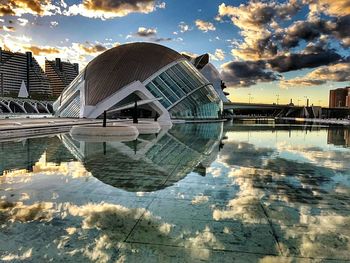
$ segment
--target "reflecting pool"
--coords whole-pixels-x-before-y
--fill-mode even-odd
[[[141,136],[135,141],[88,142],[75,140],[68,134],[62,134],[0,142],[0,261],[57,262],[306,262],[350,262],[350,161],[350,129],[332,128],[322,126],[233,124],[229,123],[179,124],[156,135]]]

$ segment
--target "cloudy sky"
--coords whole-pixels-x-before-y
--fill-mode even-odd
[[[298,0],[282,1],[162,0],[0,0],[0,44],[3,48],[18,51],[31,50],[42,65],[46,56],[50,59],[57,57],[79,63],[82,67],[101,52],[107,49],[124,43],[138,41],[156,42],[182,52],[197,54],[209,53],[212,61],[220,70],[227,85],[231,101],[248,101],[249,96],[252,102],[276,102],[279,96],[279,103],[287,103],[292,98],[296,104],[304,104],[306,96],[315,104],[327,105],[329,89],[350,86],[350,0]]]

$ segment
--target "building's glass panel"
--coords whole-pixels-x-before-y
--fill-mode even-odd
[[[60,112],[60,116],[63,117],[72,117],[79,118],[80,114],[80,93],[78,92],[68,105],[64,107],[64,109]]]
[[[175,103],[179,98],[162,80],[157,77],[152,82],[167,98],[171,103]]]
[[[151,93],[154,97],[159,98],[163,98],[160,101],[161,104],[166,108],[168,108],[172,103],[168,100],[166,96],[160,92],[156,86],[151,82],[150,83],[146,85],[146,87]]]
[[[65,101],[71,97],[79,88],[80,90],[81,85],[78,84],[81,84],[83,82],[84,78],[84,72],[86,71],[82,71],[68,87],[63,90],[61,97],[61,105],[65,103]]]
[[[208,81],[204,81],[203,79],[199,78],[200,72],[199,74],[198,70],[195,70],[192,68],[191,67],[187,61],[185,61],[183,62],[178,64],[183,70],[183,72],[187,72],[191,74],[189,74],[185,75],[197,84],[195,85],[202,85],[208,83]]]
[[[220,99],[211,84],[203,77],[199,71],[186,61],[181,61],[181,62],[171,67],[152,80],[152,81],[145,86],[155,97],[163,97],[164,99],[160,101],[164,107],[168,109],[172,118],[185,119],[196,119],[217,118],[222,110],[222,105]]]
[[[77,96],[80,96],[80,90],[83,89],[85,82],[84,80],[80,81],[77,81],[65,91],[64,91],[59,99],[60,101],[60,106],[59,104],[58,108],[55,108],[56,114],[62,117],[77,117],[74,115],[71,116],[67,115],[63,116],[62,113],[64,111],[68,108],[72,106],[71,105],[72,100],[76,99]],[[80,108],[80,103],[79,106]]]
[[[169,111],[172,117],[172,118],[185,119],[195,119],[218,118],[220,113],[222,110],[221,102],[218,96],[211,85],[209,85],[204,87],[197,90],[186,98],[177,104],[172,108]]]
[[[177,76],[179,76],[184,83],[189,87],[190,87],[191,91],[192,91],[198,87],[202,85],[201,84],[197,84],[192,80],[190,80],[190,79],[183,69],[180,66],[176,65],[175,66],[171,68]]]
[[[174,80],[172,80],[166,72],[162,72],[164,73],[160,74],[159,78],[161,78],[163,82],[165,82],[170,89],[180,98],[181,98],[186,95],[186,92],[185,92],[178,86]]]
[[[171,68],[166,71],[166,72],[174,81],[186,94],[192,91],[192,88],[186,85],[186,82],[185,84],[174,71]]]

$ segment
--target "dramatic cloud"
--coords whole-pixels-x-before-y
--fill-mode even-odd
[[[333,49],[337,42],[345,48],[350,47],[350,26],[349,1],[347,0],[337,2],[325,0],[291,0],[281,3],[276,1],[262,2],[253,1],[237,6],[232,6],[224,4],[219,5],[217,19],[222,20],[226,17],[230,18],[233,25],[239,28],[243,41],[234,44],[231,53],[235,59],[232,65],[242,60],[247,63],[261,68],[254,68],[258,76],[262,73],[266,73],[266,69],[281,73],[308,68],[314,68],[339,63],[344,59],[338,50]],[[306,7],[310,8],[310,12],[306,19],[292,22],[287,21],[295,17],[301,9]],[[320,85],[322,81],[315,79],[308,82],[304,79],[298,79],[293,81],[301,85]],[[230,79],[228,75],[232,71],[234,80],[232,83],[238,86],[242,86],[239,81],[239,76],[233,71],[227,70],[226,77]],[[243,75],[243,87],[260,81],[249,81]],[[283,29],[281,25],[288,25]],[[286,87],[288,82],[284,81]],[[305,48],[305,42],[308,43]]]
[[[284,30],[279,31],[276,38],[280,39],[283,48],[289,48],[298,46],[301,40],[309,41],[320,40],[324,39],[327,37],[334,37],[339,40],[345,46],[349,46],[348,40],[350,37],[350,15],[339,17],[335,19],[328,20],[316,18],[310,20],[304,21],[298,21],[294,22],[291,26]]]
[[[196,25],[199,30],[206,32],[211,31],[215,31],[216,29],[214,25],[210,22],[202,21],[204,20],[197,19],[195,22]]]
[[[325,20],[317,20],[315,21],[297,21],[290,26],[290,27],[285,30],[284,34],[285,35],[281,37],[282,39],[281,43],[284,48],[289,48],[298,46],[300,41],[303,40],[307,41],[311,41],[321,36],[322,33],[328,33],[329,31],[327,28],[328,26]]]
[[[155,36],[157,34],[157,30],[152,28],[139,27],[137,33],[136,31],[135,35],[141,37],[146,37]]]
[[[51,15],[55,14],[60,13],[60,8],[56,6],[51,3],[53,1],[49,0],[3,0],[1,1],[0,2],[0,16],[11,15],[17,16],[21,16],[23,14],[30,13],[30,14],[42,16],[47,15]]]
[[[218,60],[224,60],[225,58],[225,52],[221,49],[216,49],[215,54],[214,54],[216,58],[217,56]]]
[[[34,55],[43,55],[52,54],[56,54],[60,53],[60,50],[56,48],[52,47],[48,47],[34,46],[25,46],[25,49],[30,51],[33,52]]]
[[[155,28],[151,28],[139,27],[137,32],[127,36],[127,39],[134,37],[140,37],[145,38],[150,41],[155,42],[159,42],[172,41],[173,39],[169,37],[170,38],[164,37],[158,37],[157,35],[157,31]]]
[[[329,15],[334,16],[342,16],[349,15],[350,13],[350,4],[349,0],[335,0],[337,1],[331,0],[308,0],[310,9],[312,13],[318,13],[322,12]]]
[[[340,60],[342,57],[333,50],[322,50],[321,52],[309,53],[299,53],[295,54],[285,55],[278,56],[268,61],[269,66],[270,65],[272,69],[278,72],[285,72],[307,68],[312,68],[333,63]]]
[[[332,33],[336,38],[340,40],[342,44],[346,47],[350,47],[350,13],[349,15],[341,17],[338,17],[336,21],[330,25],[330,29]]]
[[[344,62],[328,66],[324,66],[316,69],[305,76],[296,78],[289,80],[282,80],[279,85],[283,88],[295,87],[314,86],[324,84],[328,81],[342,82],[346,81],[350,81],[350,62]]]
[[[271,23],[277,19],[290,19],[301,7],[298,1],[290,1],[286,3],[280,4],[273,1],[269,2],[251,2],[246,5],[241,4],[239,7],[229,6],[225,5],[224,3],[219,6],[218,17],[221,18],[227,16],[231,18],[233,24],[242,29],[246,30],[250,30],[259,31],[261,27],[270,23]]]
[[[96,0],[83,0],[82,4],[70,6],[67,12],[64,13],[67,15],[80,15],[88,17],[95,18],[108,19],[118,17],[122,17],[126,16],[131,13],[142,13],[146,14],[150,13],[154,11],[158,8],[165,8],[165,3],[163,2],[160,3],[154,0]]]
[[[78,44],[78,47],[83,51],[88,54],[97,54],[106,51],[107,49],[106,47],[100,44],[96,44],[94,45],[87,43],[87,45],[82,44]]]
[[[273,32],[280,30],[278,24],[278,20],[288,20],[300,10],[301,6],[298,1],[290,1],[286,3],[277,3],[272,1],[267,3],[261,2],[251,2],[245,5],[242,4],[237,7],[220,4],[218,12],[218,18],[221,19],[226,16],[230,18],[233,24],[239,28],[244,41],[231,51],[233,56],[240,59],[247,60],[258,60],[271,58],[277,54],[278,49]]]
[[[79,63],[82,68],[94,57],[100,53],[110,48],[120,45],[120,43],[111,41],[101,43],[95,42],[97,43],[84,42],[86,43],[72,43],[68,45],[69,41],[61,42],[62,45],[48,46],[47,45],[43,46],[32,42],[33,40],[29,37],[24,35],[20,36],[15,36],[9,33],[0,34],[0,44],[4,49],[16,52],[21,52],[32,51],[36,59],[42,67],[45,63],[45,59],[52,60],[59,56],[63,60],[68,60],[74,63]]]
[[[255,84],[259,82],[268,82],[277,80],[281,77],[273,73],[273,72],[266,70],[266,66],[265,62],[261,61],[247,61],[245,62],[235,61],[233,62],[225,63],[222,67],[221,75],[228,87],[247,87]]]
[[[267,32],[260,32],[249,31],[249,36],[247,32],[244,34],[246,35],[245,42],[237,45],[237,48],[232,49],[231,54],[235,57],[244,60],[255,60],[268,59],[274,57],[277,53],[278,49],[276,44],[271,37],[271,33]]]
[[[42,6],[50,2],[51,1],[45,0],[4,0],[0,2],[0,15],[16,15],[18,11],[25,11],[34,13],[39,15],[43,14],[44,10]]]
[[[221,61],[225,59],[225,52],[221,49],[216,49],[214,54],[209,53],[210,59],[213,60],[217,61]]]

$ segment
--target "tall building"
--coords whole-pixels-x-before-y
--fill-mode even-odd
[[[346,87],[344,88],[340,88],[332,90],[330,90],[329,101],[329,106],[330,108],[334,108],[345,107],[350,108],[350,87]]]
[[[48,78],[34,57],[33,57],[31,52],[21,53],[15,53],[8,51],[3,50],[0,46],[0,96],[6,96],[17,97],[23,80],[28,92],[29,96],[33,98],[42,99],[50,97],[52,94],[50,87]]]
[[[141,106],[140,110],[149,111],[149,117],[159,116],[158,120],[166,122],[172,119],[219,119],[223,109],[223,103],[213,85],[195,66],[179,53],[169,48],[154,43],[130,43],[115,47],[106,51],[91,61],[72,83],[62,93],[54,105],[55,111],[57,116],[65,117],[98,118],[107,110],[115,110],[136,101],[151,102]],[[122,117],[123,111],[117,116]]]
[[[78,76],[79,72],[79,65],[76,63],[73,64],[68,62],[63,62],[60,58],[56,58],[54,61],[46,60],[45,63],[45,72],[48,76],[53,95],[55,98],[59,97],[62,92],[64,89],[66,87]]]

